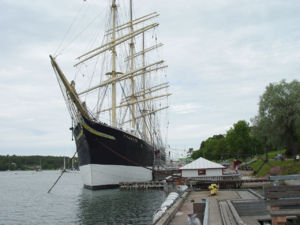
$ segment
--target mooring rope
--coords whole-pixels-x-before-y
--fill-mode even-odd
[[[48,191],[47,193],[50,193],[54,186],[55,186],[62,176],[66,171],[67,170],[63,169],[60,175],[55,182]],[[78,151],[76,151],[71,159],[72,160],[73,160],[77,152]]]

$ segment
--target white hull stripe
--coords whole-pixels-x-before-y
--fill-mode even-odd
[[[80,167],[80,171],[82,178],[84,184],[91,187],[96,186],[117,185],[121,182],[137,182],[152,181],[152,171],[142,167],[134,166],[111,165],[89,164]]]

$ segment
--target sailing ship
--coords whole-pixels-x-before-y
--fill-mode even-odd
[[[72,80],[70,83],[57,62],[57,56],[50,56],[51,62],[64,97],[72,120],[72,133],[76,143],[79,165],[84,185],[88,189],[112,188],[118,186],[120,182],[148,181],[153,179],[153,169],[155,165],[163,165],[166,160],[166,147],[161,128],[161,123],[166,122],[160,117],[168,108],[169,84],[166,80],[165,68],[167,68],[163,60],[157,60],[158,50],[164,45],[157,42],[157,37],[154,33],[159,24],[155,21],[159,15],[157,11],[137,18],[133,18],[133,11],[132,0],[127,1],[128,6],[127,11],[128,19],[123,23],[119,20],[121,4],[114,0],[110,0],[107,26],[101,45],[95,47],[78,57],[75,66],[78,72],[74,75],[82,82]],[[84,88],[81,83],[88,84]]]

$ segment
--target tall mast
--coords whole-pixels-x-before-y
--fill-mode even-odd
[[[112,77],[113,79],[116,78],[116,48],[114,45],[114,44],[116,37],[116,0],[112,0],[113,21],[112,42],[113,42],[112,55]],[[112,126],[116,126],[116,82],[113,82],[112,85]]]
[[[135,99],[134,93],[135,91],[135,87],[134,78],[132,75],[131,80],[131,100],[132,106],[131,110],[132,124],[132,128],[135,128],[135,103],[134,105]],[[132,36],[130,46],[130,54],[131,58],[130,69],[131,72],[134,71],[134,41]],[[133,19],[132,4],[132,0],[130,0],[130,32],[133,33]]]
[[[143,137],[145,141],[147,139],[146,128],[146,116],[145,118],[146,110],[146,102],[144,102],[143,105],[143,112],[142,110],[143,118]],[[143,41],[142,45],[143,44],[142,48],[143,68],[145,65],[145,35],[143,31],[143,35],[142,37]],[[146,97],[146,91],[145,93],[146,87],[145,74],[144,72],[142,76],[143,88],[142,86],[143,90],[142,89],[143,93],[143,99],[147,98]],[[142,70],[145,71],[145,70],[146,69]]]
[[[152,132],[152,112],[149,117],[149,122],[150,128],[149,129],[150,139],[150,143],[153,144],[153,136],[154,132]],[[152,109],[150,110],[154,111],[153,107],[150,101],[150,106]]]

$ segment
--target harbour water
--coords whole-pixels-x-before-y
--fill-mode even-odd
[[[137,191],[128,191],[116,189],[95,191],[84,189],[79,172],[65,173],[61,179],[49,195],[48,190],[60,174],[60,171],[43,171],[39,172],[31,171],[9,171],[5,172],[0,172],[0,225],[17,224],[102,224],[152,224],[152,216],[156,209],[158,209],[165,198],[165,193],[159,190]]]

